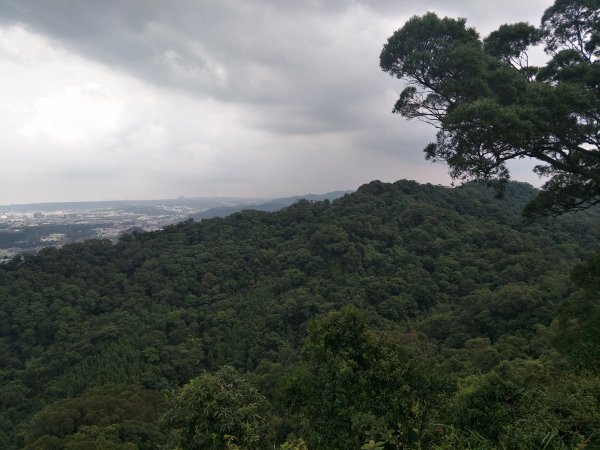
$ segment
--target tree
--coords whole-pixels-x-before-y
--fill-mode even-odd
[[[440,448],[472,448],[531,449],[538,448],[555,449],[598,448],[599,443],[600,419],[597,400],[591,392],[598,388],[598,378],[581,374],[568,374],[554,366],[549,361],[517,359],[501,362],[489,372],[470,376],[461,380],[461,386],[453,398],[449,408],[450,419],[454,424],[457,436],[447,435],[452,444]]]
[[[600,202],[600,30],[600,0],[558,0],[544,12],[540,29],[525,23],[503,25],[482,41],[474,28],[467,28],[465,19],[440,18],[433,13],[413,17],[389,38],[380,55],[380,65],[383,71],[408,83],[392,110],[409,119],[418,118],[437,127],[437,140],[425,147],[426,159],[446,162],[454,179],[477,179],[495,185],[500,196],[510,175],[506,163],[513,159],[531,158],[541,163],[533,169],[540,175],[549,177],[539,195],[524,211],[529,214],[555,214],[587,208]],[[529,47],[543,43],[550,60],[542,67],[532,67],[526,54]]]
[[[269,419],[267,399],[250,385],[246,379],[230,366],[225,366],[213,373],[205,372],[181,388],[171,399],[172,406],[163,418],[163,425],[171,431],[171,438],[174,446],[185,450],[200,449],[208,449],[222,450],[229,443],[239,443],[244,449],[264,448],[268,429],[267,425]]]
[[[600,253],[595,253],[583,264],[576,266],[571,275],[573,281],[580,289],[574,292],[561,306],[558,312],[558,325],[557,333],[554,338],[554,344],[561,353],[568,358],[572,366],[579,371],[588,371],[600,373],[600,337],[598,330],[600,323],[600,266]]]
[[[377,351],[368,334],[365,316],[353,307],[349,306],[343,310],[330,312],[320,319],[310,322],[308,329],[308,340],[303,347],[302,355],[307,365],[298,368],[286,382],[283,397],[297,416],[296,421],[304,427],[303,433],[310,448],[337,449],[360,448],[360,438],[353,428],[352,416],[363,411],[365,403],[372,401],[368,396],[364,373],[375,364]]]
[[[416,356],[398,343],[398,336],[383,332],[377,333],[367,327],[367,316],[355,307],[348,305],[340,310],[328,313],[308,325],[308,337],[301,351],[304,365],[291,375],[287,381],[285,396],[296,420],[304,426],[303,434],[309,447],[327,450],[343,450],[361,448],[381,448],[376,445],[380,441],[399,448],[425,448],[432,440],[433,405],[439,405],[442,391],[447,388],[448,381],[441,382],[428,356],[420,353]]]

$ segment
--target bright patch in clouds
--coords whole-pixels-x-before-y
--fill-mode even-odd
[[[50,94],[34,101],[30,113],[30,121],[19,131],[26,137],[31,139],[49,137],[63,143],[67,143],[89,139],[93,139],[99,135],[112,132],[116,127],[122,102],[117,98],[113,96],[99,83],[90,81],[78,86],[65,87],[62,91]]]
[[[238,124],[236,137],[226,136],[239,114],[232,107],[209,100],[199,99],[173,91],[161,92],[152,86],[72,53],[43,37],[17,26],[0,28],[0,71],[12,74],[1,84],[0,126],[4,131],[1,141],[0,155],[4,168],[0,182],[0,203],[123,198],[154,198],[189,194],[202,195],[192,181],[212,178],[215,170],[225,179],[223,168],[214,167],[229,162],[218,150],[218,143],[241,148],[247,136]],[[216,186],[228,188],[217,181]],[[181,180],[189,179],[182,187]]]

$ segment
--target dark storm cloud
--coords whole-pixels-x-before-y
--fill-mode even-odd
[[[102,2],[81,0],[74,2],[43,2],[22,0],[0,4],[0,17],[6,22],[17,22],[50,36],[81,54],[160,86],[184,90],[192,95],[213,98],[223,101],[256,105],[254,112],[257,124],[273,131],[286,133],[311,132],[352,127],[352,121],[347,112],[348,96],[360,97],[367,94],[366,86],[356,83],[357,74],[363,69],[348,66],[347,55],[337,55],[325,25],[330,19],[312,16],[317,10],[338,15],[345,2],[327,2],[326,8],[317,3],[301,8],[294,2],[257,2],[237,1],[200,2],[190,1],[166,2]],[[286,119],[279,113],[269,121],[268,114],[275,109],[285,109]],[[284,108],[272,108],[283,103]],[[376,64],[375,54],[372,63]]]
[[[378,50],[385,40],[367,22],[353,21],[352,15],[407,16],[433,8],[455,12],[471,12],[480,26],[489,21],[496,21],[517,2],[437,1],[348,0],[306,1],[281,0],[263,1],[233,0],[203,1],[104,1],[88,0],[66,1],[9,0],[0,3],[0,19],[7,23],[17,22],[48,35],[84,55],[158,85],[183,90],[195,96],[214,98],[223,101],[256,105],[256,124],[280,133],[310,133],[351,129],[369,122],[369,114],[357,107],[366,97],[381,94],[384,84],[378,72]]]
[[[0,4],[0,18],[6,22],[19,22],[55,38],[86,56],[131,72],[142,78],[160,84],[187,89],[198,95],[208,95],[236,101],[269,102],[275,99],[284,80],[278,78],[281,74],[295,70],[300,76],[305,67],[306,49],[310,36],[296,36],[297,27],[281,22],[280,10],[266,4],[227,1],[209,2],[184,1],[172,2],[143,1],[101,2],[87,0],[46,2],[20,0]],[[301,37],[306,45],[298,45]]]

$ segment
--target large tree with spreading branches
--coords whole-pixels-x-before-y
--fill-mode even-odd
[[[544,13],[539,28],[526,23],[503,25],[482,41],[475,29],[467,27],[465,19],[441,18],[433,13],[413,17],[389,38],[380,55],[380,67],[386,72],[407,83],[392,111],[409,119],[418,118],[437,127],[437,140],[425,148],[426,158],[436,161],[446,161],[454,179],[479,179],[495,185],[500,193],[509,177],[507,161],[523,158],[531,158],[539,162],[534,171],[548,178],[539,195],[525,210],[530,214],[555,214],[587,208],[600,202],[600,0],[557,0]],[[529,64],[528,49],[542,44],[548,56],[545,66],[536,67]]]

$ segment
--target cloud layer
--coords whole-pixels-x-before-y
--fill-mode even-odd
[[[442,1],[259,0],[180,1],[60,1],[10,0],[0,3],[0,69],[5,76],[1,86],[0,125],[5,132],[0,139],[3,174],[0,178],[0,203],[125,198],[148,198],[201,195],[273,196],[353,188],[374,178],[390,181],[403,178],[447,184],[446,168],[423,161],[421,148],[434,137],[434,129],[389,113],[402,86],[378,69],[378,54],[387,37],[409,17],[432,9],[442,15],[462,16],[485,35],[502,23],[526,20],[536,22],[551,1],[516,2]]]

